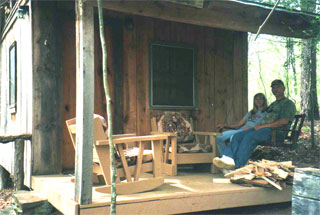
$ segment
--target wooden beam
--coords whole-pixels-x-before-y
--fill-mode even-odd
[[[87,1],[81,0],[75,1],[76,15],[76,71],[77,77],[76,96],[76,121],[77,125],[76,130],[76,158],[75,181],[75,201],[79,202],[81,205],[90,204],[92,203],[92,173],[93,165],[92,161],[93,157],[93,121],[94,99],[94,18],[94,14],[93,7],[88,5]]]
[[[15,191],[22,190],[24,183],[24,140],[20,139],[16,139],[15,141],[14,148],[14,189]]]
[[[33,1],[31,5],[32,7],[32,64],[33,73],[32,78],[32,106],[33,110],[32,121],[32,175],[44,174],[61,173],[61,167],[62,121],[62,70],[61,57],[62,59],[61,32],[59,14],[55,1]]]
[[[269,13],[270,9],[268,9],[256,6],[243,4],[235,1],[208,1],[202,9],[163,1],[104,1],[103,6],[104,8],[122,12],[172,21],[198,25],[225,29],[237,31],[257,33],[259,27]],[[309,32],[311,27],[311,22],[314,18],[304,14],[292,13],[276,10],[261,33],[302,38],[316,36],[318,32]],[[96,7],[96,2],[93,0],[92,4]]]
[[[32,135],[28,133],[23,134],[15,135],[0,136],[0,143],[4,143],[3,144],[11,142],[16,140],[17,139],[26,140],[30,140],[32,139]]]

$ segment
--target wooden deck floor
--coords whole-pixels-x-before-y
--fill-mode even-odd
[[[246,187],[230,183],[229,180],[224,178],[220,174],[213,175],[209,173],[187,171],[183,172],[180,171],[178,176],[170,177],[166,176],[165,184],[153,191],[135,194],[125,195],[119,195],[117,198],[117,214],[174,214],[228,208],[255,205],[285,202],[291,201],[291,186],[281,191],[271,188]],[[51,175],[47,176],[32,176],[32,188],[36,191],[41,192],[46,195],[50,203],[64,214],[109,214],[110,199],[110,195],[93,192],[93,205],[79,205],[72,200],[74,193],[74,185],[70,180],[71,176],[59,175]]]

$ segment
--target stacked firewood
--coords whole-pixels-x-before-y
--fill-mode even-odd
[[[292,165],[292,161],[280,162],[273,161],[267,160],[262,160],[260,161],[249,161],[249,165],[243,167],[235,170],[225,175],[225,177],[228,177],[232,183],[252,185],[260,186],[265,187],[275,187],[280,190],[283,190],[287,183],[292,185],[293,182],[294,170],[297,166]]]

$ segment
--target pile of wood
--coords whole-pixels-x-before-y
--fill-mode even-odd
[[[235,170],[225,175],[225,177],[229,177],[232,183],[253,185],[265,187],[275,187],[281,191],[287,184],[292,184],[293,182],[294,170],[297,166],[292,165],[292,161],[280,162],[273,161],[267,160],[263,160],[261,161],[249,161],[249,165],[243,167]]]

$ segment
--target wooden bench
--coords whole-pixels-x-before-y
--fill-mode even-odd
[[[289,130],[287,130],[276,128],[272,129],[272,137],[271,142],[269,142],[262,144],[265,147],[277,146],[280,147],[290,145],[288,144],[283,144],[283,141],[279,142],[277,142],[276,137],[276,132],[279,131],[283,131],[287,132],[284,141],[291,142],[290,146],[294,147],[296,146],[299,136],[300,136],[303,125],[306,115],[304,114],[296,114]],[[232,129],[234,128],[225,127],[225,129]],[[222,128],[218,131],[222,132]]]
[[[117,194],[128,194],[147,191],[157,188],[165,182],[161,174],[161,141],[168,139],[167,135],[134,136],[134,134],[128,134],[126,135],[113,135],[114,139],[113,142],[115,146],[116,155],[120,158],[121,166],[117,168],[117,181],[116,179]],[[111,193],[110,153],[109,146],[109,142],[106,135],[100,118],[94,117],[94,127],[93,160],[94,165],[93,168],[93,173],[97,174],[101,174],[104,180],[105,184],[104,186],[96,187],[95,190],[99,192]],[[129,166],[127,159],[125,155],[125,150],[129,150],[128,149],[138,145],[136,164]],[[75,147],[76,129],[76,123],[75,119],[66,121],[72,141]],[[151,162],[143,163],[144,157],[150,155],[143,153],[145,152],[144,147],[147,144],[151,144],[152,148],[151,156],[152,160]],[[141,179],[141,175],[146,172],[152,172],[152,177],[145,178]]]
[[[275,128],[272,132],[272,136],[271,145],[274,146],[284,146],[288,144],[283,144],[283,142],[277,142],[276,137],[276,131],[280,131],[279,130],[287,132],[287,134],[285,138],[285,141],[291,142],[291,144],[294,148],[296,146],[299,136],[300,136],[303,125],[306,115],[304,114],[297,114],[299,115],[295,115],[295,117],[291,125],[291,128],[288,130],[283,130]]]
[[[207,163],[211,164],[211,172],[214,173],[220,172],[212,163],[213,158],[217,156],[217,150],[215,142],[215,137],[221,134],[214,132],[206,132],[194,131],[193,133],[197,142],[203,141],[204,144],[209,143],[212,147],[212,152],[204,153],[198,152],[200,153],[179,153],[178,150],[176,134],[174,133],[169,133],[163,132],[169,137],[165,144],[163,156],[162,165],[163,173],[172,176],[177,174],[177,165],[182,164],[200,164]],[[162,133],[158,131],[156,118],[152,116],[151,122],[152,134]],[[171,153],[169,149],[171,145]]]

